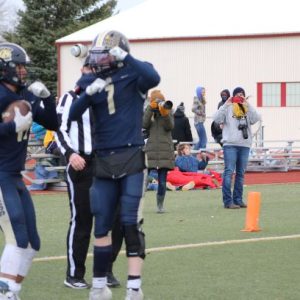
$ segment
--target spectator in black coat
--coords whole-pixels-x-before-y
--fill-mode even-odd
[[[179,106],[177,108],[174,114],[174,128],[172,131],[172,136],[173,140],[176,140],[175,147],[176,149],[176,145],[181,142],[193,142],[193,139],[191,131],[191,127],[188,119],[185,114],[185,109],[184,104],[182,101]]]
[[[227,89],[223,89],[225,90],[222,90],[220,94],[221,98],[221,100],[218,104],[218,109],[223,105],[224,105],[227,100],[230,96],[230,91]]]
[[[211,133],[216,143],[219,143],[221,147],[223,147],[222,138],[222,125],[218,124],[217,123],[213,121],[211,125]],[[220,92],[221,100],[218,104],[218,109],[225,104],[225,103],[230,96],[230,91],[227,89],[225,89]]]

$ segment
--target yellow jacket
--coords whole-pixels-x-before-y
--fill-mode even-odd
[[[48,130],[47,129],[43,142],[44,147],[45,147],[46,149],[49,144],[51,142],[55,140],[54,131]]]

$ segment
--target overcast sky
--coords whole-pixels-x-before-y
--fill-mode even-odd
[[[118,3],[116,8],[117,12],[118,10],[121,11],[127,9],[140,3],[146,0],[117,0]],[[13,0],[12,2],[16,5],[21,6],[23,2],[22,0]]]
[[[117,9],[115,9],[121,11],[127,9],[136,5],[145,1],[146,0],[118,0]]]
[[[15,27],[17,20],[16,10],[21,9],[25,6],[24,5],[22,0],[0,0],[1,9],[0,10],[1,17],[0,22],[0,32],[14,30],[12,29]],[[145,1],[146,0],[117,0],[117,5],[115,11],[116,12],[120,12],[128,9],[132,7]]]

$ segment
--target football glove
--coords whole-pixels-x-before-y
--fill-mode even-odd
[[[103,80],[99,78],[97,78],[91,85],[87,86],[86,90],[86,94],[90,96],[91,96],[97,93],[98,92],[100,93],[105,87],[107,85],[106,81]]]
[[[30,111],[24,116],[20,113],[20,109],[18,107],[14,107],[15,114],[14,119],[16,129],[16,133],[27,131],[31,126],[32,122],[32,112]]]
[[[170,113],[170,110],[169,109],[165,109],[162,105],[158,105],[159,111],[161,115],[161,116],[165,117],[166,116]]]
[[[123,61],[128,54],[127,52],[120,48],[120,47],[117,46],[115,47],[111,49],[110,49],[109,53],[116,58],[117,61]]]
[[[50,96],[50,92],[49,91],[43,83],[38,81],[33,82],[28,88],[28,90],[34,94],[36,96],[40,98],[48,98]]]

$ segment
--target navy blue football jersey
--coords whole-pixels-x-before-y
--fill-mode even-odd
[[[22,136],[18,135],[15,131],[15,125],[14,121],[4,123],[2,120],[2,114],[11,103],[17,100],[25,100],[31,103],[32,108],[33,120],[50,130],[56,130],[58,126],[56,111],[56,107],[54,99],[48,98],[42,101],[43,105],[41,105],[41,100],[36,97],[25,88],[18,93],[16,93],[7,88],[4,84],[0,83],[0,172],[6,172],[14,174],[19,172],[24,169],[28,144],[29,132],[24,132]]]
[[[88,95],[84,92],[78,100],[74,101],[71,107],[69,116],[70,120],[77,120],[87,108],[91,105],[94,119],[94,130],[95,134],[94,139],[95,150],[108,150],[126,147],[143,145],[144,141],[142,133],[142,121],[144,102],[146,98],[147,91],[151,88],[155,87],[160,81],[160,77],[151,64],[137,60],[128,54],[125,60],[125,66],[120,69],[110,77],[106,78],[107,84],[104,90],[91,96]]]

